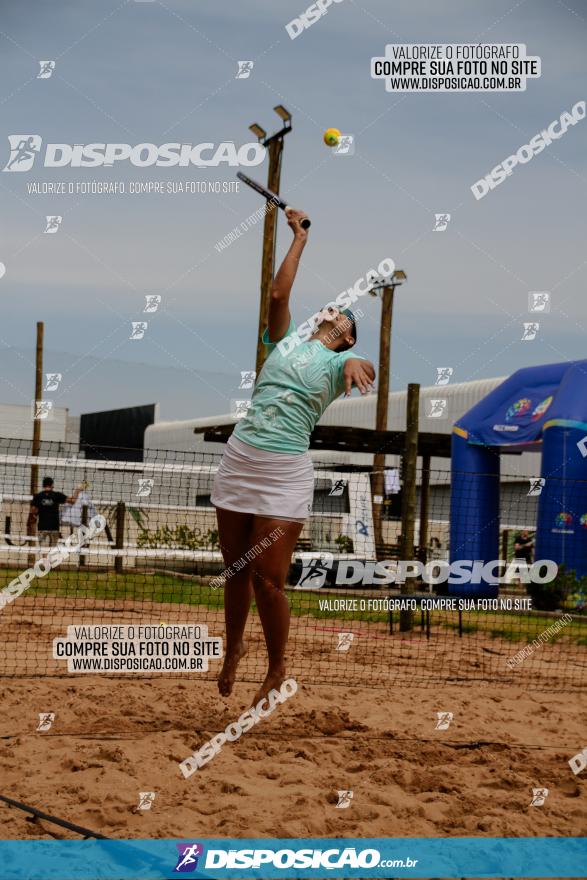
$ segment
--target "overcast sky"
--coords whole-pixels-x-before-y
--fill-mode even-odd
[[[523,366],[585,357],[587,314],[585,284],[586,121],[581,121],[478,202],[469,187],[585,97],[586,9],[578,0],[493,0],[344,0],[293,41],[284,26],[303,11],[307,0],[242,0],[238,3],[32,0],[1,10],[1,167],[9,158],[8,134],[39,134],[45,143],[192,143],[253,140],[246,127],[255,120],[271,132],[280,124],[271,107],[282,102],[293,114],[293,131],[286,137],[281,192],[312,216],[313,227],[294,292],[292,312],[301,321],[387,256],[408,273],[408,283],[397,291],[392,344],[392,388],[433,384],[437,366],[454,366],[454,382],[503,375]],[[213,245],[261,205],[255,193],[99,196],[27,194],[31,182],[130,181],[233,181],[235,168],[135,169],[127,161],[111,169],[43,169],[38,161],[29,173],[1,173],[0,258],[7,270],[0,282],[2,300],[0,402],[25,403],[32,399],[34,322],[44,319],[48,369],[66,373],[57,403],[79,411],[159,401],[163,417],[187,417],[228,412],[230,398],[239,397],[240,371],[253,368],[257,328],[262,229],[260,224],[219,254]],[[519,93],[393,94],[370,76],[370,58],[384,54],[386,43],[525,42],[528,54],[542,57],[542,74]],[[379,302],[363,299],[358,350],[377,361]],[[551,291],[552,312],[541,316],[537,340],[521,342],[529,291]],[[322,132],[331,125],[355,136],[355,156],[336,156],[322,143]],[[162,295],[158,313],[142,315],[145,293]],[[143,340],[128,340],[132,320],[150,322]],[[64,217],[57,235],[43,234],[47,214]],[[255,61],[249,79],[235,79],[239,59]],[[38,80],[39,60],[56,60],[52,77]],[[436,212],[452,214],[446,232],[433,232]],[[291,233],[280,216],[278,255],[287,247]],[[124,362],[146,366],[129,370],[126,384]],[[265,180],[265,164],[251,174]],[[181,397],[173,377],[182,372]]]

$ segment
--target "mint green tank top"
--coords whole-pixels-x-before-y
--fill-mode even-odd
[[[292,320],[288,329],[281,341],[291,337],[284,346],[269,341],[268,330],[264,330],[263,341],[270,353],[260,373],[246,417],[237,423],[233,434],[241,441],[267,451],[302,455],[308,449],[310,434],[330,403],[344,392],[343,368],[347,359],[359,357],[351,350],[340,353],[332,351],[316,339],[292,345],[299,340]]]

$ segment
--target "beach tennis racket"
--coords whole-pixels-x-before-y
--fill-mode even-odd
[[[237,175],[238,178],[265,198],[273,202],[279,208],[285,211],[290,206],[279,197],[279,196],[256,181],[239,171]],[[311,226],[311,221],[307,218],[301,221],[302,228],[307,229]]]

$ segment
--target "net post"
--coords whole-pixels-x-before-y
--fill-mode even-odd
[[[87,504],[82,506],[81,521],[81,525],[87,526],[88,522],[88,508]],[[83,567],[86,563],[86,558],[81,551],[80,553],[79,560],[79,567]],[[80,546],[80,551],[82,549]]]
[[[420,498],[420,521],[419,544],[421,561],[425,564],[428,560],[428,546],[430,489],[430,454],[422,455],[422,472]]]
[[[41,421],[37,412],[38,402],[42,397],[43,373],[44,322],[36,322],[36,352],[35,375],[35,396],[33,406],[33,432],[31,454],[35,457],[39,456],[41,444]],[[31,498],[37,494],[38,488],[39,468],[37,464],[32,464],[30,474],[30,490]],[[27,521],[27,536],[35,537],[38,532],[36,520],[29,514]],[[30,568],[35,564],[36,554],[31,552],[28,556],[28,564]]]
[[[115,541],[115,549],[120,550],[124,548],[124,537],[126,510],[126,504],[122,501],[118,501],[116,508],[116,518]],[[123,557],[118,555],[115,558],[115,573],[122,573],[123,569]]]
[[[414,544],[416,505],[416,489],[419,425],[419,398],[420,384],[410,383],[407,389],[407,404],[403,477],[402,498],[402,541],[400,551],[400,558],[406,561],[414,559]],[[400,610],[400,631],[404,632],[413,630],[413,612],[409,610]],[[405,581],[400,588],[400,594],[407,594],[411,591],[409,584]]]
[[[501,557],[507,564],[508,558],[509,533],[509,529],[505,529],[502,531],[501,550]]]

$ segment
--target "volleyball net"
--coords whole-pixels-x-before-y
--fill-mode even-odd
[[[236,571],[255,566],[265,550],[281,536],[278,526],[227,570],[224,563],[210,495],[220,453],[145,450],[144,460],[88,459],[61,443],[43,443],[40,456],[29,455],[30,441],[0,441],[0,485],[3,534],[0,546],[0,671],[3,676],[172,675],[209,679],[218,676],[224,644],[224,590]],[[442,574],[448,567],[450,522],[450,471],[446,468],[431,469],[424,492],[420,473],[412,527],[413,553],[405,559],[405,537],[402,533],[402,475],[399,469],[386,469],[384,496],[373,495],[373,474],[369,467],[337,461],[316,461],[314,504],[293,555],[286,588],[292,615],[287,672],[309,683],[380,686],[449,683],[519,683],[540,689],[577,690],[587,685],[587,581],[563,570],[554,579],[530,581],[523,565],[511,564],[524,544],[532,545],[536,519],[536,496],[527,478],[503,475],[499,536],[501,565],[498,598],[468,602],[451,597]],[[31,476],[38,492],[45,476],[53,478],[55,491],[76,497],[74,503],[60,506],[59,536],[30,520]],[[239,678],[258,682],[267,667],[261,623],[253,601],[246,635],[249,649],[239,671]]]

